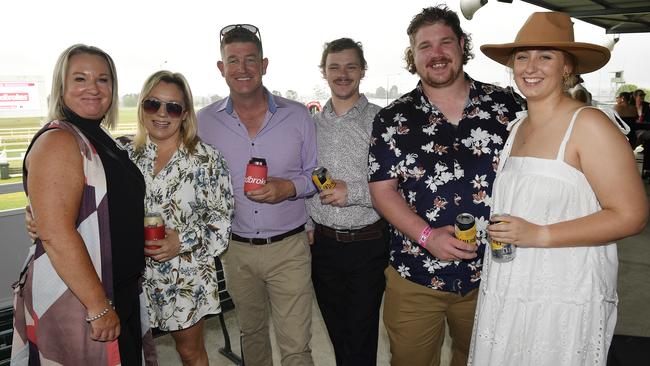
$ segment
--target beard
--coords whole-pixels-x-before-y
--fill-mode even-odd
[[[423,83],[433,88],[440,88],[448,86],[454,83],[457,79],[463,75],[462,65],[455,66],[449,58],[437,58],[427,63],[425,69],[422,71],[418,70],[418,74]],[[432,69],[432,65],[443,62],[447,64],[443,70],[439,71]]]

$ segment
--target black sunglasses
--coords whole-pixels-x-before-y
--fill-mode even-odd
[[[174,102],[165,102],[154,99],[145,99],[142,103],[143,110],[148,114],[154,114],[158,112],[161,106],[161,105],[165,105],[165,108],[168,115],[173,118],[178,118],[182,115],[184,108],[181,104]]]
[[[223,27],[220,32],[220,41],[223,41],[223,38],[230,32],[238,29],[242,29],[254,34],[255,35],[259,38],[259,39],[261,43],[261,35],[258,27],[255,26],[250,24],[234,24]]]

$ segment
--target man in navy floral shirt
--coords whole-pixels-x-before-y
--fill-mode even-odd
[[[374,205],[389,222],[391,231],[390,264],[385,273],[387,281],[384,308],[384,320],[390,340],[393,365],[437,365],[444,336],[445,319],[449,325],[453,343],[452,365],[466,365],[483,256],[487,242],[486,228],[490,214],[491,191],[499,155],[507,136],[506,126],[522,108],[512,92],[473,80],[463,70],[463,66],[472,56],[469,36],[461,30],[459,16],[444,5],[424,9],[414,17],[407,30],[410,41],[406,56],[408,70],[419,75],[420,81],[415,89],[379,112],[374,122],[369,158],[370,191]],[[478,233],[477,246],[454,238],[454,220],[459,213],[469,213],[475,216]]]

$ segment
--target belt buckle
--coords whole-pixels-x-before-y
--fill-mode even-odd
[[[348,229],[342,230],[337,229],[336,231],[335,229],[335,239],[338,241],[343,242],[347,242],[354,241],[354,234],[355,234],[352,230]],[[347,240],[344,239],[339,237],[339,235],[350,235],[351,237],[351,241],[350,238]]]

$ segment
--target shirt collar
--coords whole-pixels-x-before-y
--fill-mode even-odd
[[[264,86],[263,89],[264,93],[267,97],[268,103],[268,109],[273,115],[277,110],[278,106],[279,106],[276,100],[274,95],[268,91]],[[232,100],[230,96],[228,96],[226,102],[220,110],[225,110],[228,114],[232,115],[234,111]]]
[[[149,135],[146,136],[146,141],[144,146],[143,153],[146,157],[154,161],[157,156],[157,145],[150,140]],[[180,146],[178,147],[177,151],[180,152],[180,155],[185,156],[189,155],[187,149],[183,143],[181,142]]]
[[[482,83],[472,78],[466,73],[464,71],[464,79],[469,82],[469,94],[466,103],[465,107],[468,107],[473,99],[473,98],[478,97],[482,90],[481,86]],[[420,80],[417,85],[415,90],[417,91],[419,97],[428,103],[433,106],[426,96],[423,90],[422,85],[422,81]]]
[[[365,109],[369,102],[366,96],[362,92],[359,98],[354,105],[354,106],[343,115],[339,117],[352,113],[353,111],[358,114]],[[330,98],[327,102],[323,108],[323,112],[328,115],[332,115],[336,116],[333,108],[332,99]]]

